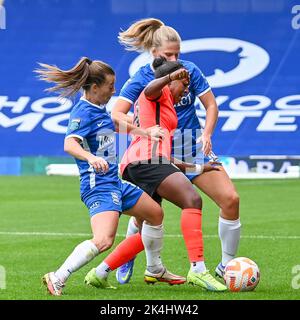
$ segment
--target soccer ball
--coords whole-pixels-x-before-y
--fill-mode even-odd
[[[260,274],[259,269],[256,263],[248,258],[244,257],[239,257],[230,261],[225,267],[224,280],[229,290],[235,292],[247,291],[251,291],[255,289],[259,282],[260,278]]]

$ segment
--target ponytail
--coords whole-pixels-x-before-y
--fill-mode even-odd
[[[175,29],[165,25],[161,20],[153,18],[149,18],[140,20],[131,25],[127,30],[120,32],[118,37],[120,44],[125,46],[126,50],[131,51],[136,51],[141,52],[146,51],[150,51],[153,47],[157,48],[161,46],[163,41],[171,41],[180,42],[181,38]]]
[[[100,85],[105,82],[106,76],[108,74],[115,75],[113,69],[107,64],[101,61],[93,61],[86,57],[82,57],[74,67],[68,70],[62,70],[54,65],[50,65],[42,63],[39,63],[41,69],[36,69],[35,71],[39,76],[37,77],[41,80],[51,83],[55,83],[56,85],[52,87],[45,90],[49,92],[54,92],[59,91],[61,96],[66,97],[72,96],[76,94],[82,88],[85,90],[89,90],[90,86],[94,83]]]

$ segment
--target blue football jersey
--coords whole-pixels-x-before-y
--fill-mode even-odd
[[[205,77],[199,68],[193,62],[182,60],[178,60],[189,73],[190,75],[189,93],[181,99],[181,100],[175,107],[178,119],[178,129],[174,136],[173,155],[177,158],[189,162],[191,162],[190,158],[195,156],[198,152],[196,147],[196,140],[198,135],[199,137],[201,130],[200,124],[196,113],[196,109],[194,105],[196,97],[204,94],[211,89]],[[149,82],[155,79],[154,72],[150,63],[139,69],[124,85],[121,90],[119,96],[133,104],[138,98],[140,94]],[[190,137],[193,139],[183,139],[183,144],[182,141],[183,130],[186,130],[184,136]]]
[[[82,148],[96,156],[104,158],[109,163],[109,171],[105,173],[97,173],[90,164],[86,161],[75,159],[80,173],[80,185],[81,197],[96,186],[100,186],[103,189],[111,189],[111,184],[115,184],[119,182],[118,171],[118,167],[116,155],[115,138],[115,128],[110,116],[107,112],[105,106],[99,106],[91,103],[82,97],[71,111],[66,137],[76,137],[80,139]]]

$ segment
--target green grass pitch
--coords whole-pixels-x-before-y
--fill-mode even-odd
[[[261,272],[261,281],[254,292],[244,293],[211,293],[189,285],[171,286],[161,283],[150,287],[143,282],[145,262],[144,254],[140,254],[137,259],[132,280],[129,285],[117,285],[114,271],[110,277],[111,283],[119,288],[113,291],[97,289],[85,286],[83,280],[86,273],[100,262],[108,253],[102,254],[76,273],[69,279],[63,296],[58,298],[49,296],[41,284],[41,277],[45,272],[53,271],[59,266],[78,243],[88,238],[90,231],[88,212],[79,199],[79,183],[76,177],[9,177],[1,176],[0,181],[0,265],[5,268],[6,278],[6,289],[0,289],[0,299],[71,299],[104,300],[109,299],[176,300],[237,299],[287,299],[291,300],[300,298],[300,284],[299,275],[293,274],[293,267],[300,264],[300,220],[299,216],[300,200],[299,194],[300,188],[300,180],[246,180],[234,181],[241,198],[241,209],[242,235],[238,256],[246,256],[257,262]],[[164,262],[172,272],[184,275],[188,273],[189,265],[180,230],[180,209],[164,201],[165,217],[165,238],[162,256]],[[206,265],[212,272],[220,260],[220,243],[217,235],[218,209],[211,200],[204,196],[203,225]],[[115,244],[121,241],[125,233],[128,217],[122,215]]]

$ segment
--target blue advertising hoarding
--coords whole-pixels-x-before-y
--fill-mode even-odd
[[[180,33],[182,39],[181,58],[195,62],[206,76],[216,97],[220,110],[218,123],[213,138],[213,149],[216,154],[232,156],[265,155],[300,155],[300,67],[299,63],[300,41],[300,8],[295,1],[273,0],[203,0],[100,0],[13,0],[5,2],[5,24],[1,23],[0,36],[0,134],[2,145],[0,157],[37,156],[64,156],[63,141],[70,110],[75,101],[58,99],[53,95],[45,93],[46,84],[38,81],[33,72],[39,62],[57,65],[63,69],[72,67],[82,55],[102,60],[112,65],[117,75],[116,96],[124,83],[140,66],[150,61],[149,55],[126,51],[117,41],[118,32],[137,20],[146,17],[156,17],[173,27]],[[204,123],[205,115],[203,107],[197,102],[199,119]],[[108,107],[113,105],[114,97]]]

